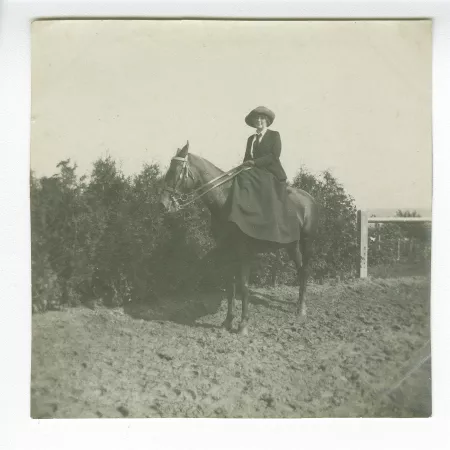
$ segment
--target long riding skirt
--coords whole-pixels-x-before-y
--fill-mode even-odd
[[[299,240],[300,234],[300,228],[294,207],[288,196],[286,183],[278,180],[269,172],[262,168],[254,167],[250,170],[241,172],[234,180],[227,203],[228,220],[235,223],[243,232],[252,238],[284,244]]]

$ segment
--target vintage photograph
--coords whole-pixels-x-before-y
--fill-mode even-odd
[[[323,418],[428,417],[432,416],[430,315],[432,166],[432,22],[428,20],[90,20],[37,20],[31,24],[31,157],[30,178],[32,306],[31,415],[32,419],[71,418]]]

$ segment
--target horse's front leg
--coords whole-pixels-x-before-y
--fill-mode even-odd
[[[241,322],[239,326],[239,334],[244,335],[248,335],[248,326],[249,314],[248,310],[249,294],[249,284],[250,270],[251,266],[250,261],[246,260],[241,263],[240,277],[242,297],[242,315]]]
[[[236,292],[235,275],[234,271],[231,271],[228,277],[227,282],[227,294],[228,306],[227,315],[225,320],[222,324],[223,327],[228,330],[231,330],[232,326],[234,307],[235,309],[235,298]]]

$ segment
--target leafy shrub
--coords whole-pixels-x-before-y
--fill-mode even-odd
[[[357,249],[356,232],[356,208],[354,200],[337,180],[329,171],[325,171],[318,176],[312,175],[309,171],[302,167],[294,179],[293,186],[304,190],[312,195],[319,205],[319,219],[318,232],[313,247],[313,258],[311,262],[312,277],[319,280],[329,277],[335,277],[346,278],[355,274],[357,263],[355,257]]]
[[[163,178],[158,165],[145,165],[139,173],[127,178],[110,157],[96,160],[89,176],[77,176],[77,166],[69,160],[58,163],[58,174],[38,179],[32,172],[30,181],[31,197],[33,312],[90,302],[96,300],[110,306],[118,306],[132,299],[148,301],[177,286],[214,246],[210,231],[210,213],[200,202],[174,215],[163,215],[158,206],[159,194]],[[328,170],[316,177],[302,167],[293,181],[293,185],[310,193],[317,200],[320,207],[319,231],[313,248],[312,277],[318,281],[331,277],[345,278],[354,275],[357,268],[356,208],[352,199]],[[296,272],[293,264],[284,252],[262,256],[252,271],[252,282],[260,285],[273,284],[276,278],[280,283],[296,284]],[[393,243],[378,253],[372,242],[370,250],[371,263],[391,260],[395,252],[395,240],[407,233],[400,226],[383,227],[383,240]],[[222,282],[222,274],[217,272],[205,280],[215,285]],[[417,239],[425,233],[417,228],[408,230]]]
[[[159,292],[177,285],[191,266],[197,263],[213,244],[209,234],[209,214],[204,208],[194,205],[183,213],[172,217],[161,214],[158,204],[162,176],[157,165],[145,165],[139,174],[126,178],[110,157],[95,161],[90,177],[77,177],[76,166],[68,160],[58,164],[59,173],[49,178],[37,179],[32,172],[30,185],[31,195],[33,293],[34,311],[46,310],[51,303],[56,306],[101,300],[105,305],[116,306],[132,298],[148,299]]]

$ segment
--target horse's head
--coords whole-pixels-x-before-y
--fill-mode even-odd
[[[179,200],[182,200],[184,195],[190,191],[195,187],[195,181],[190,168],[189,159],[189,142],[187,142],[185,146],[177,151],[176,155],[172,158],[170,166],[165,176],[163,188],[160,199],[160,203],[167,212],[176,212],[179,208]]]

